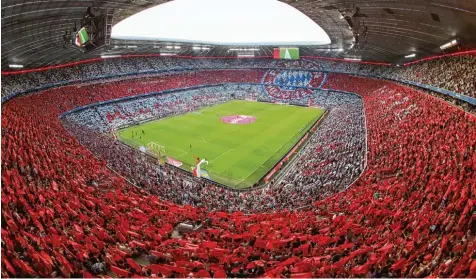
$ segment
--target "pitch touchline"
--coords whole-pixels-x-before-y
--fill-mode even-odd
[[[214,159],[209,162],[211,163],[222,156],[232,151],[233,150],[235,149],[231,149],[223,153]]]

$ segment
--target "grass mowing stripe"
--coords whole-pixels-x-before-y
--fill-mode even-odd
[[[208,172],[213,180],[240,188],[251,186],[267,173],[272,166],[289,151],[307,130],[322,114],[323,110],[319,109],[243,101],[232,101],[226,103],[202,109],[195,112],[146,123],[119,131],[119,139],[128,143],[133,142],[133,147],[145,146],[152,141],[165,146],[167,155],[180,160],[184,163],[184,169],[190,172],[190,166],[196,164],[192,154],[206,159],[211,163],[204,167]],[[229,115],[251,115],[256,117],[256,122],[246,125],[235,125],[222,123],[221,118]],[[144,130],[145,134],[140,133]]]

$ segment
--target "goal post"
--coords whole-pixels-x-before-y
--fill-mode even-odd
[[[166,158],[166,151],[165,146],[159,144],[154,142],[151,142],[147,144],[147,150],[158,158],[158,159],[161,165],[162,164],[165,162]]]

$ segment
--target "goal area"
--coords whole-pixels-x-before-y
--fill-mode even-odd
[[[149,142],[147,145],[147,151],[152,154],[157,158],[158,158],[160,163],[163,164],[166,160],[166,151],[165,146],[159,144],[155,142]]]

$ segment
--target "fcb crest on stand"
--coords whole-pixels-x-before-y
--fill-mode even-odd
[[[267,71],[263,80],[264,86],[264,90],[271,96],[278,99],[299,99],[310,95],[313,91],[309,88],[318,88],[323,80],[324,76],[323,72],[315,72],[299,70],[271,70]]]

